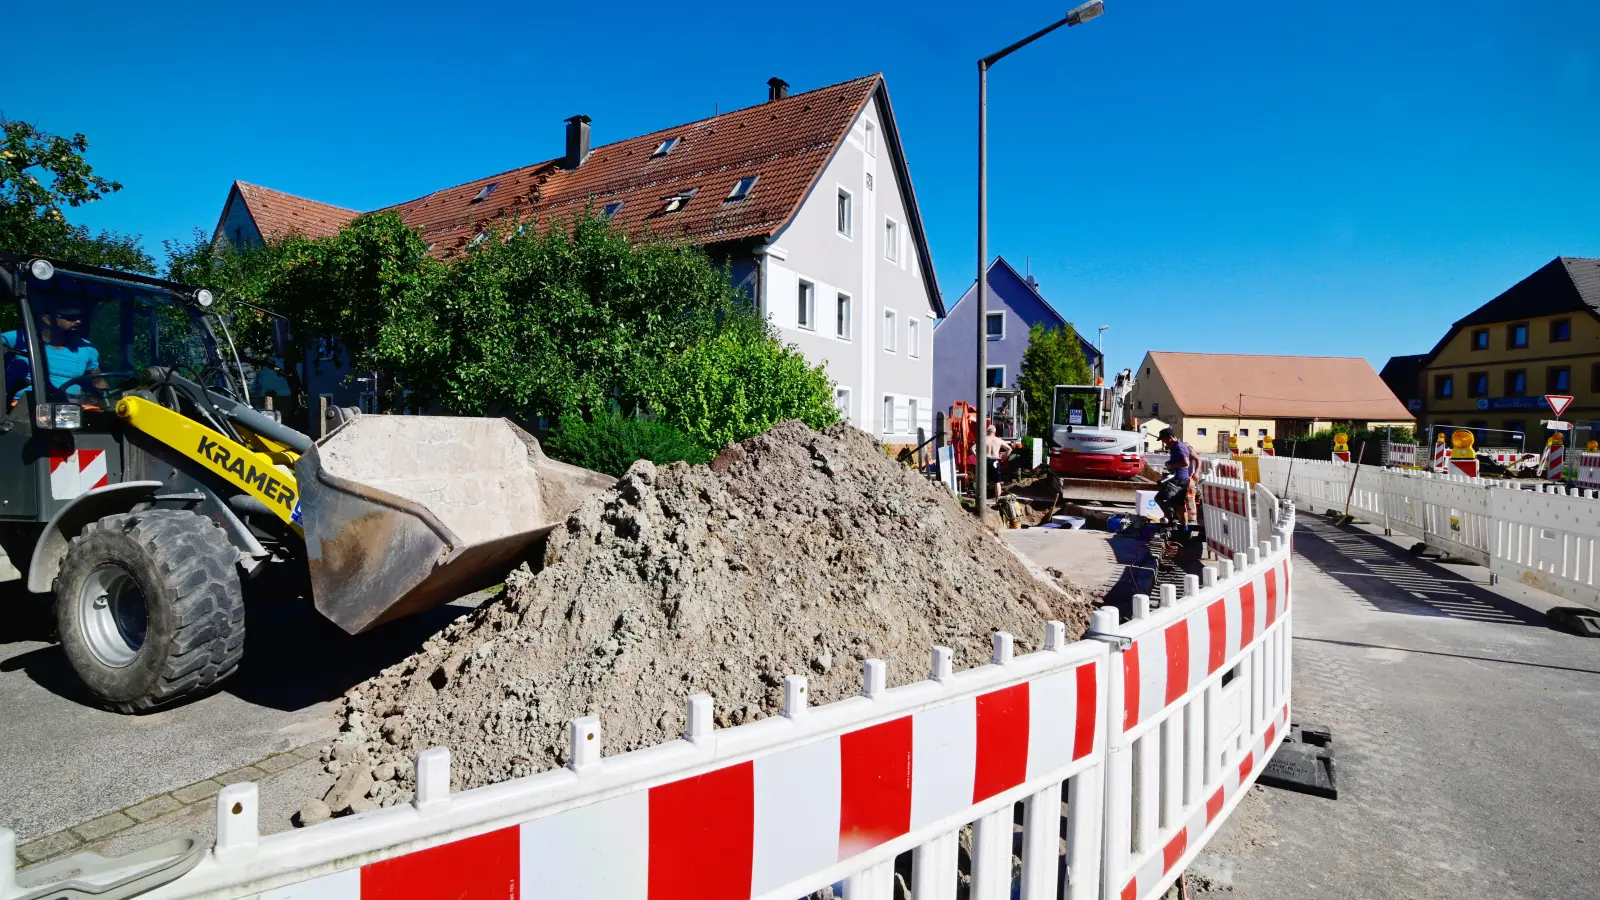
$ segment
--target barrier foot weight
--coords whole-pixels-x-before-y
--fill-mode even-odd
[[[1291,724],[1271,757],[1266,763],[1258,780],[1261,785],[1304,793],[1329,799],[1337,799],[1333,741],[1330,729],[1325,726]]]

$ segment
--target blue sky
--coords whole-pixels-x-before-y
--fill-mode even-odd
[[[1036,274],[1046,295],[1086,332],[1106,323],[1109,364],[1132,367],[1147,349],[1366,356],[1373,361],[1430,348],[1448,324],[1557,255],[1600,255],[1600,3],[1565,0],[1334,5],[1238,0],[1232,4],[1109,0],[1103,18],[1053,35],[1000,64],[991,75],[991,248]],[[1037,2],[696,4],[615,0],[607,4],[475,3],[75,4],[69,36],[58,36],[60,9],[36,6],[14,16],[0,110],[59,133],[87,132],[93,165],[127,189],[77,214],[77,222],[141,233],[150,247],[215,223],[231,180],[243,180],[366,210],[561,153],[563,117],[592,115],[600,143],[761,101],[773,74],[804,90],[874,71],[886,72],[943,291],[952,304],[974,277],[975,60],[1061,16],[1066,8]]]

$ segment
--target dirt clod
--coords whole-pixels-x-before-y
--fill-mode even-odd
[[[986,663],[996,629],[1013,633],[1019,653],[1039,648],[1046,618],[1064,620],[1072,637],[1083,633],[1090,605],[1068,584],[1042,582],[944,490],[886,457],[876,440],[844,424],[819,433],[792,421],[723,451],[709,466],[635,464],[609,492],[587,501],[549,537],[543,570],[513,572],[503,593],[432,638],[416,654],[348,692],[342,709],[343,731],[324,759],[344,765],[353,796],[332,798],[353,807],[372,786],[372,767],[394,766],[396,780],[379,779],[374,793],[383,806],[402,801],[412,789],[412,759],[422,748],[450,747],[453,788],[464,789],[543,771],[566,763],[568,720],[591,714],[601,718],[604,754],[610,755],[676,738],[684,729],[686,696],[703,691],[715,697],[717,725],[726,727],[774,715],[781,708],[784,675],[806,674],[813,705],[843,699],[861,691],[861,659],[884,658],[891,686],[925,678],[933,645],[952,647],[958,669]]]

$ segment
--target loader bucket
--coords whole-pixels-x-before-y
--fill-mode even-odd
[[[611,477],[547,458],[534,437],[505,419],[370,415],[355,417],[316,443],[295,465],[314,602],[320,612],[351,634],[433,607],[502,581],[508,572],[538,549],[537,543],[586,499],[614,485]]]

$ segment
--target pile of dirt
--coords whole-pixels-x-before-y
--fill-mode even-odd
[[[587,714],[601,717],[606,756],[680,737],[690,693],[713,695],[718,726],[737,725],[778,713],[785,674],[806,674],[813,704],[827,703],[860,693],[862,659],[885,658],[891,685],[925,678],[931,646],[953,647],[957,669],[986,663],[996,629],[1013,633],[1019,653],[1038,648],[1048,618],[1065,621],[1071,638],[1083,632],[1092,604],[1064,579],[1042,580],[939,487],[888,458],[874,439],[846,424],[818,432],[792,421],[725,450],[709,466],[635,464],[611,491],[590,500],[550,535],[542,571],[519,570],[507,580],[505,592],[432,638],[413,656],[347,692],[341,734],[323,755],[329,771],[340,778],[328,797],[303,809],[305,820],[409,800],[414,754],[433,745],[451,748],[453,787],[463,789],[555,768],[565,762],[567,721]]]

